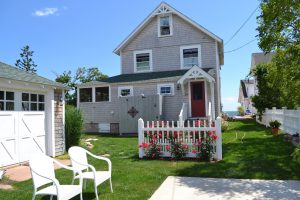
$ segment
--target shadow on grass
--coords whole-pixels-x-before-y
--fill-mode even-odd
[[[139,136],[135,135],[121,135],[118,133],[85,133],[82,135],[89,136],[95,136],[99,137],[114,138],[136,138]]]

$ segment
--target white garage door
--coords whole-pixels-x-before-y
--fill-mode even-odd
[[[33,153],[40,152],[45,153],[45,116],[44,112],[20,112],[12,111],[14,112],[5,111],[0,113],[0,165],[5,166],[15,164],[20,162],[27,161]]]

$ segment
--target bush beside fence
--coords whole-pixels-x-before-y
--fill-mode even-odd
[[[138,119],[138,129],[139,145],[143,144],[147,144],[154,140],[160,147],[161,157],[171,157],[171,154],[169,148],[172,144],[171,143],[172,141],[179,142],[187,148],[187,152],[185,156],[192,158],[198,156],[195,152],[195,146],[208,139],[207,137],[214,137],[214,142],[213,146],[214,150],[213,158],[217,160],[222,160],[222,146],[221,123],[221,119],[219,116],[215,121],[209,120],[202,120],[194,121],[191,123],[188,121],[187,123],[177,122],[171,121],[173,122],[156,121],[148,122],[144,123],[143,119]],[[143,158],[145,156],[145,152],[143,148],[139,148],[139,158]]]

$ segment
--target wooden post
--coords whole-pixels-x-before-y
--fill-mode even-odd
[[[144,141],[144,132],[143,130],[144,126],[144,122],[142,118],[141,117],[138,121],[138,140],[139,144],[138,145],[142,144]],[[143,158],[144,153],[143,148],[139,148],[139,158]]]
[[[216,151],[215,158],[218,160],[222,160],[222,134],[221,125],[222,121],[220,120],[222,120],[220,116],[218,118],[217,116],[216,123],[216,133],[218,137],[218,139],[216,141]]]

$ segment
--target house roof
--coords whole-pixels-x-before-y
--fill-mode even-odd
[[[143,73],[127,74],[123,74],[115,76],[109,78],[103,79],[100,81],[93,81],[82,84],[79,86],[88,86],[101,83],[118,83],[129,82],[144,81],[149,80],[166,78],[179,76],[183,76],[188,70],[174,70],[172,71],[167,71],[151,72]],[[206,72],[207,72],[212,68],[201,68]]]
[[[120,50],[128,44],[153,18],[160,14],[164,14],[171,13],[175,14],[183,19],[195,27],[199,30],[203,32],[218,42],[219,45],[218,45],[220,57],[220,64],[223,65],[224,61],[224,59],[223,40],[219,37],[208,30],[199,24],[180,12],[165,2],[161,2],[146,18],[146,19],[141,22],[122,42],[118,45],[114,51],[117,55],[120,55]]]
[[[46,85],[54,86],[55,87],[64,88],[64,85],[60,83],[56,82],[40,76],[36,74],[27,72],[19,69],[17,68],[4,63],[0,62],[0,78],[3,78],[13,80],[26,82],[35,83]]]
[[[244,98],[248,98],[248,96],[245,84],[244,80],[241,80],[240,82],[243,95]]]
[[[273,52],[267,53],[261,52],[259,53],[252,53],[251,62],[251,69],[256,68],[254,67],[261,63],[267,63],[271,61],[274,54]]]

